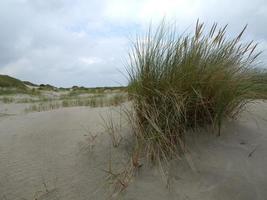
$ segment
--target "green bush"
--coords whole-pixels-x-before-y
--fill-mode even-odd
[[[143,143],[149,156],[153,160],[158,155],[165,157],[169,157],[178,151],[184,150],[184,136],[187,130],[195,130],[202,127],[212,126],[220,131],[221,126],[225,118],[235,118],[243,109],[246,104],[252,100],[266,97],[262,91],[262,85],[266,86],[266,82],[259,78],[262,73],[256,69],[257,64],[256,61],[261,52],[256,52],[257,45],[252,42],[244,43],[240,40],[246,28],[246,26],[237,37],[230,39],[226,37],[226,26],[219,29],[216,23],[208,31],[204,29],[204,24],[197,22],[194,33],[179,35],[174,26],[168,26],[163,22],[154,32],[151,27],[145,37],[137,37],[130,54],[130,64],[127,69],[129,77],[129,95],[132,100],[135,113],[134,120],[137,128],[136,135],[139,141]]]

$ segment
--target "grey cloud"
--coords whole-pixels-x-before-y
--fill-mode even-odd
[[[120,71],[124,70],[123,62],[127,57],[127,53],[129,44],[128,39],[129,34],[134,35],[142,22],[128,18],[125,21],[108,18],[105,14],[106,1],[89,0],[9,0],[0,2],[0,73],[4,73],[15,76],[22,79],[32,81],[38,83],[48,83],[60,86],[82,85],[93,86],[125,84],[126,80]],[[247,35],[248,39],[253,39],[262,43],[261,48],[267,48],[267,31],[265,27],[265,20],[267,17],[267,4],[264,0],[244,1],[241,0],[233,1],[228,0],[224,1],[204,0],[206,1],[192,1],[192,3],[200,3],[199,10],[190,18],[178,18],[177,22],[182,24],[182,30],[195,22],[198,17],[203,21],[210,23],[217,21],[230,24],[229,31],[233,34],[237,33],[247,22],[249,24]],[[267,61],[267,55],[263,54],[262,59]]]
[[[59,0],[46,0],[48,1],[40,0],[29,0],[24,2],[28,4],[31,6],[36,9],[40,11],[41,10],[45,11],[49,11],[53,10],[51,11],[57,10],[63,8],[66,2],[67,2],[69,1]]]

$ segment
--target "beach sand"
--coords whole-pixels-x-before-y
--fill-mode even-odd
[[[35,199],[42,200],[56,199],[71,200],[108,199],[110,194],[110,188],[105,171],[111,160],[114,171],[127,161],[131,147],[130,128],[126,126],[120,130],[124,138],[121,145],[117,148],[113,148],[109,137],[102,125],[102,118],[111,112],[116,122],[121,122],[119,107],[90,108],[86,107],[64,108],[50,111],[29,113],[15,112],[15,106],[9,113],[9,109],[5,108],[0,116],[0,199],[7,200],[31,200]],[[263,200],[267,199],[267,103],[261,102],[256,102],[248,107],[248,112],[243,113],[239,120],[225,123],[220,137],[203,131],[188,134],[187,140],[190,153],[179,160],[170,162],[168,177],[169,185],[167,187],[158,167],[143,166],[133,179],[129,186],[119,197],[120,199],[137,200],[159,200],[163,199],[188,200],[249,200],[253,199]]]

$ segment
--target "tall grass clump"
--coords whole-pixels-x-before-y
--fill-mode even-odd
[[[177,152],[185,151],[185,143],[184,138],[186,131],[200,128],[213,127],[219,135],[223,121],[227,118],[234,118],[244,109],[246,104],[254,99],[264,98],[261,88],[263,82],[257,78],[261,72],[255,68],[258,66],[257,58],[261,53],[256,51],[257,44],[252,41],[247,43],[242,42],[241,38],[247,26],[234,38],[230,38],[226,36],[227,26],[219,27],[215,22],[209,30],[204,28],[204,24],[197,22],[193,33],[178,34],[177,30],[174,26],[170,26],[163,22],[156,30],[150,27],[147,34],[143,37],[137,37],[133,44],[130,54],[130,62],[127,68],[129,79],[129,95],[133,103],[135,127],[135,134],[141,147],[145,149],[148,157],[152,160],[159,158],[169,158],[178,155]]]

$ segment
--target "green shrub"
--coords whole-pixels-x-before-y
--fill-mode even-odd
[[[159,155],[166,158],[171,156],[178,151],[184,151],[184,136],[186,131],[203,127],[211,126],[220,131],[221,126],[225,118],[235,118],[243,109],[246,104],[252,100],[266,97],[260,88],[267,83],[258,78],[261,72],[255,69],[257,65],[256,61],[260,53],[256,51],[257,44],[251,43],[242,43],[240,40],[246,28],[246,26],[238,36],[232,39],[227,38],[225,34],[227,26],[220,28],[215,23],[208,31],[204,29],[204,24],[197,22],[194,33],[179,35],[174,27],[170,27],[163,23],[154,31],[150,28],[145,38],[137,37],[130,54],[130,63],[127,69],[129,77],[129,95],[132,100],[135,113],[134,120],[137,128],[136,135],[139,142],[143,143],[145,149],[152,160]]]

